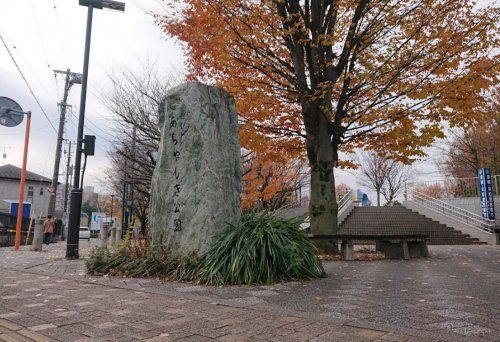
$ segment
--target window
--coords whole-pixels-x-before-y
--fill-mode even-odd
[[[44,193],[43,188],[42,186],[40,189],[40,194],[39,192],[40,196],[43,196]]]
[[[29,197],[33,197],[34,191],[33,186],[28,186],[27,196]]]

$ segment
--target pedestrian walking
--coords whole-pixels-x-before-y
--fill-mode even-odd
[[[44,227],[44,243],[47,245],[49,245],[51,241],[51,237],[55,227],[55,223],[51,215],[48,215],[47,219],[45,220],[43,225]]]

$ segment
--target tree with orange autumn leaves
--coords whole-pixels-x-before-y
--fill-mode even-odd
[[[243,171],[244,193],[241,206],[242,210],[263,210],[268,212],[272,212],[286,204],[297,200],[297,193],[306,184],[307,172],[303,160],[297,159],[285,159],[281,161],[277,161],[265,154],[261,155],[252,153],[243,165]]]
[[[445,142],[445,148],[443,148],[443,156],[438,162],[438,167],[447,175],[458,179],[472,177],[477,177],[478,170],[483,167],[489,167],[493,175],[500,175],[500,85],[492,88],[490,93],[483,95],[483,103],[473,110],[481,114],[481,120],[476,124],[467,127],[456,129],[450,133]]]
[[[424,155],[422,148],[431,145],[436,138],[442,138],[445,127],[467,126],[479,120],[473,111],[476,96],[496,82],[497,60],[492,51],[497,44],[499,9],[492,7],[477,9],[474,2],[466,0],[165,0],[170,5],[170,13],[157,18],[163,30],[184,43],[191,78],[214,83],[234,95],[241,118],[241,144],[249,149],[278,154],[280,150],[292,151],[305,150],[311,171],[310,218],[313,234],[334,234],[337,226],[337,208],[333,167],[340,165],[339,152],[349,152],[361,148],[408,163]]]

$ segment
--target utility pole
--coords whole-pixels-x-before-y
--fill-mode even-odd
[[[50,215],[54,215],[55,210],[58,181],[62,146],[64,129],[64,126],[66,118],[66,107],[68,106],[67,101],[70,89],[73,84],[81,84],[82,75],[77,73],[72,73],[69,68],[66,71],[54,70],[54,74],[66,74],[65,80],[64,93],[62,102],[58,105],[61,107],[60,112],[60,116],[56,149],[52,181],[51,186],[49,190],[50,194],[49,201],[48,212]]]

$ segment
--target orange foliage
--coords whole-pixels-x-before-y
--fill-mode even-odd
[[[305,161],[299,159],[280,161],[270,159],[265,155],[253,155],[251,159],[244,165],[244,195],[241,206],[242,210],[258,209],[272,211],[287,203],[291,202],[295,200],[295,192],[304,185],[304,181],[306,177],[305,169],[304,165]]]
[[[345,183],[341,183],[337,185],[336,186],[336,193],[337,193],[339,198],[341,198],[351,189]]]
[[[443,157],[438,163],[438,167],[447,174],[457,178],[477,177],[478,170],[483,167],[489,167],[493,174],[500,174],[500,85],[491,89],[491,92],[486,93],[482,96],[484,104],[475,109],[481,113],[482,117],[481,122],[466,128],[454,130],[447,139],[446,143],[448,145]]]
[[[306,13],[303,2],[288,0],[241,1],[237,0],[163,0],[171,5],[172,12],[158,19],[160,25],[170,35],[182,41],[188,60],[190,78],[213,82],[235,96],[241,120],[241,137],[243,147],[265,154],[273,145],[291,151],[303,150],[304,144],[300,136],[304,134],[302,106],[305,95],[311,100],[324,97],[327,89],[332,90],[333,111],[326,114],[332,123],[339,119],[344,131],[339,147],[349,153],[359,147],[391,154],[404,162],[424,155],[422,148],[431,144],[436,137],[443,137],[444,121],[455,127],[470,124],[479,119],[476,94],[497,81],[498,66],[495,57],[489,58],[493,46],[498,43],[495,33],[498,8],[473,9],[474,4],[467,0],[437,1],[431,0],[369,1],[362,17],[365,22],[358,25],[358,36],[351,42],[346,38],[359,2],[350,0],[336,1],[336,21],[332,30],[316,36],[305,35],[300,44],[314,52],[314,47],[325,46],[335,51],[330,63],[340,63],[339,56],[346,44],[357,44],[349,52],[349,62],[334,81],[326,79],[320,84],[307,86],[306,91],[297,84],[300,80],[285,39],[301,32],[314,32],[302,16],[296,19],[295,26],[285,30],[284,21],[276,7],[282,4],[292,7],[296,4]],[[317,63],[323,72],[329,68],[325,61]]]
[[[445,187],[441,184],[436,182],[436,183],[418,185],[416,189],[419,192],[430,197],[439,199],[440,198],[447,198],[446,194],[447,192]]]
[[[305,145],[312,174],[311,206],[316,208],[311,220],[312,231],[320,225],[334,229],[336,217],[331,210],[335,196],[320,189],[330,189],[334,178],[330,166],[339,165],[338,151],[349,153],[362,148],[408,163],[425,155],[423,148],[431,145],[436,138],[443,138],[446,127],[467,126],[481,119],[477,94],[498,82],[498,59],[493,50],[498,44],[499,9],[494,7],[477,9],[474,2],[467,0],[345,0],[333,1],[311,0],[163,0],[171,6],[169,14],[157,17],[158,23],[167,34],[181,40],[187,57],[190,78],[213,83],[234,95],[240,117],[242,146],[269,160],[283,163],[305,154]]]

